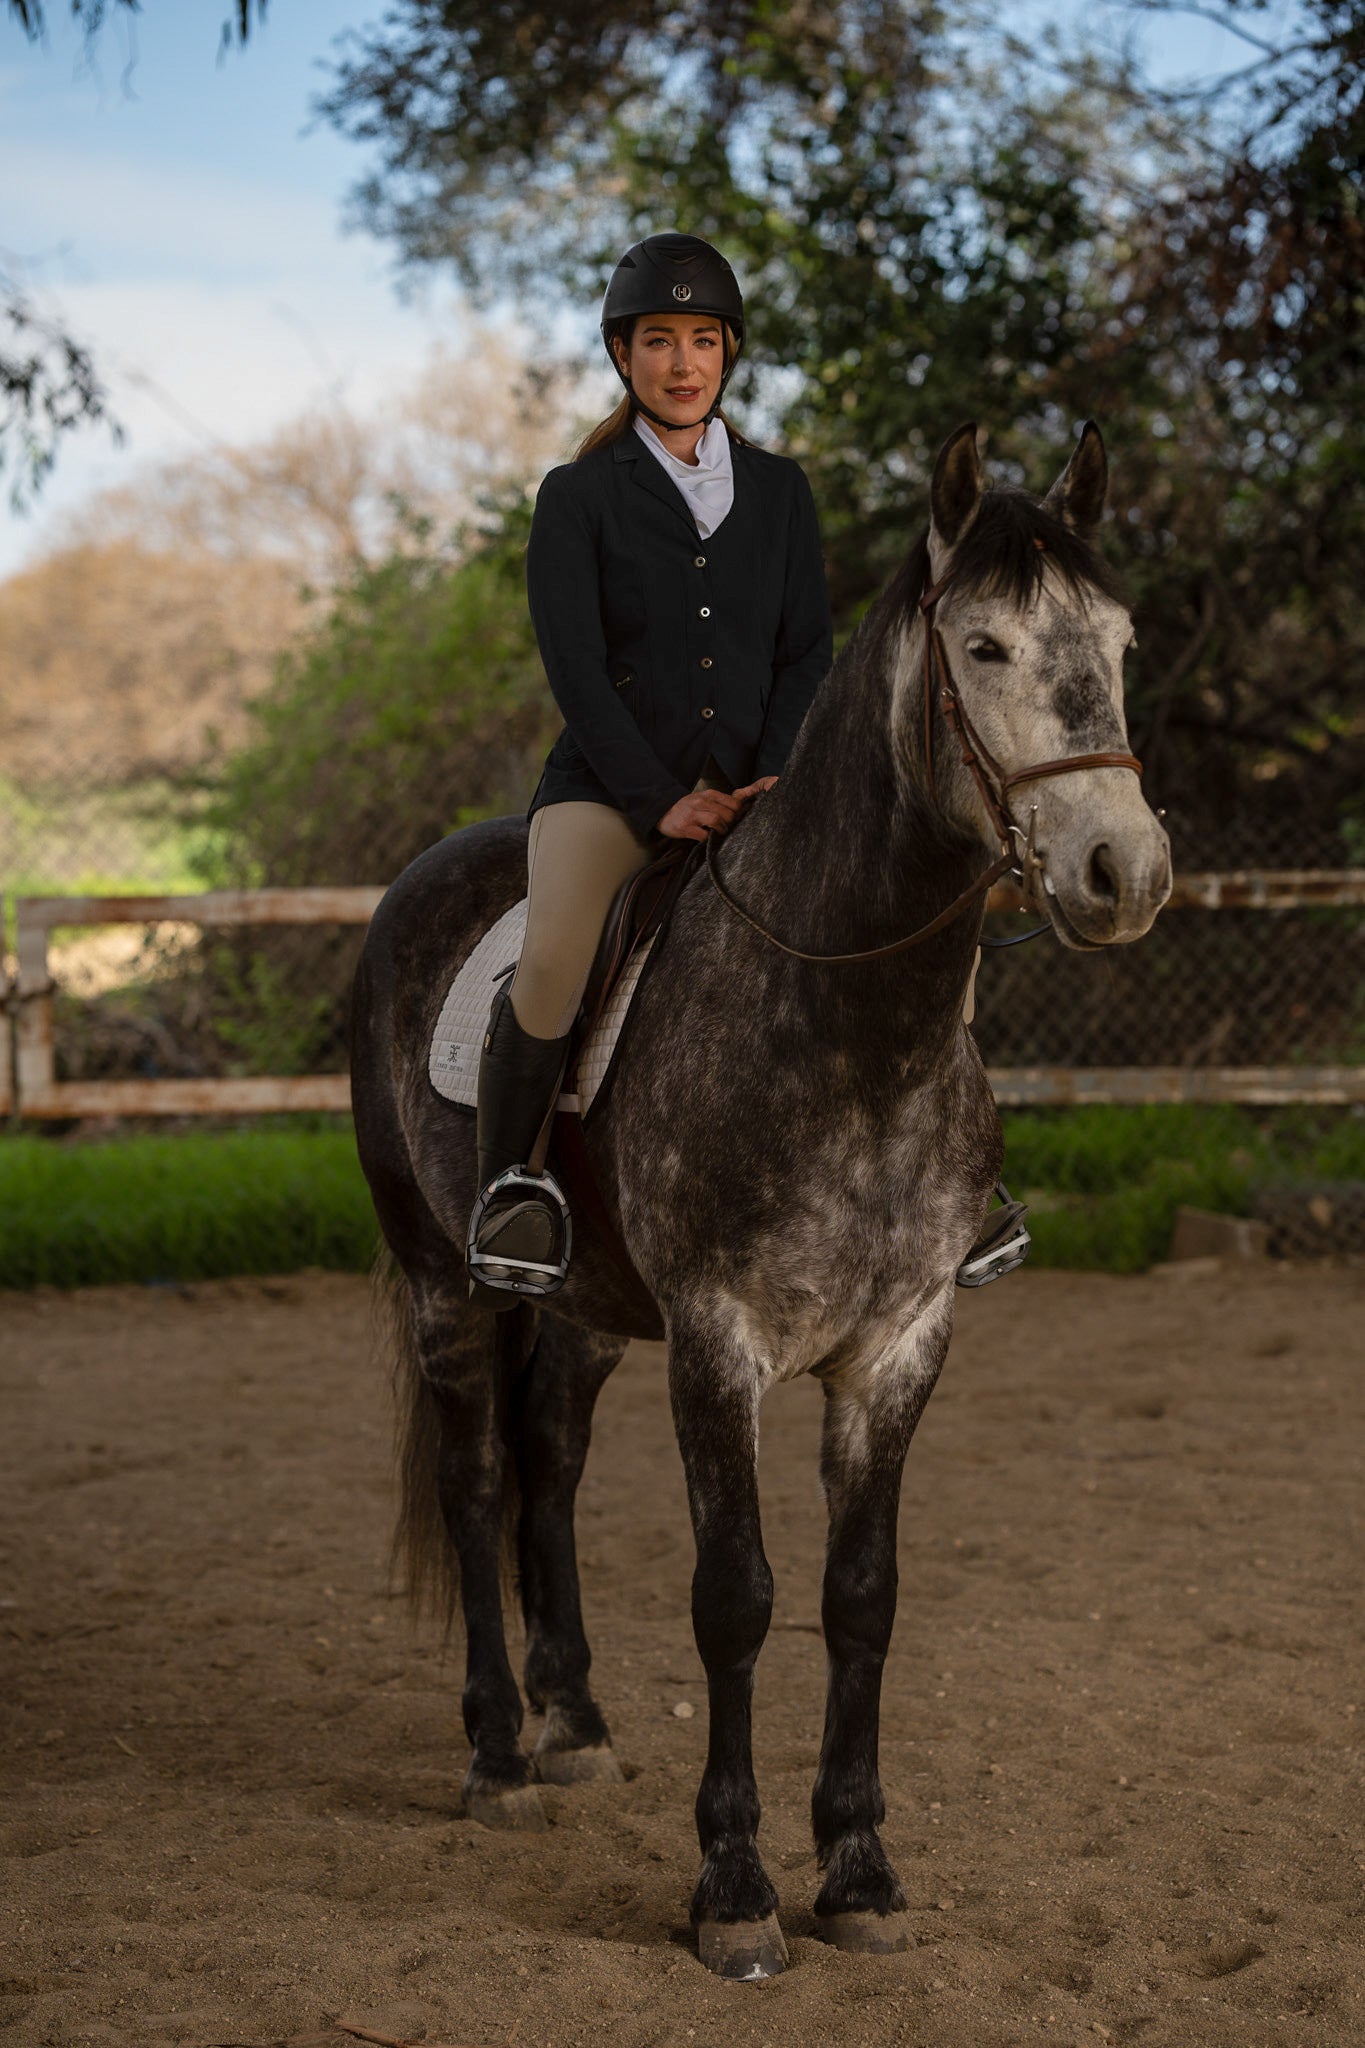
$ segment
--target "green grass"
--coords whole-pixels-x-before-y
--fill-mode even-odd
[[[79,1286],[124,1281],[182,1280],[295,1271],[307,1266],[364,1271],[375,1249],[377,1229],[349,1127],[326,1129],[255,1128],[232,1132],[137,1136],[81,1145],[30,1136],[0,1138],[0,1287]]]
[[[348,1125],[302,1120],[230,1130],[81,1142],[27,1134],[0,1136],[0,1287],[184,1280],[319,1267],[356,1271],[367,1268],[378,1234]],[[1179,1204],[1244,1214],[1257,1185],[1307,1179],[1365,1179],[1365,1115],[1349,1113],[1193,1108],[1095,1108],[1006,1116],[1007,1180],[1032,1206],[1033,1264],[1130,1273],[1166,1256]]]
[[[1102,1107],[1005,1115],[1006,1179],[1013,1194],[1031,1203],[1032,1265],[1121,1272],[1141,1271],[1167,1255],[1177,1208],[1187,1205],[1233,1215],[1248,1213],[1256,1187],[1301,1181],[1365,1179],[1365,1115],[1342,1110],[1257,1112],[1230,1106]]]

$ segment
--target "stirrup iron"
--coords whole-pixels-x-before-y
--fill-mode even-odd
[[[471,1278],[480,1286],[529,1298],[548,1296],[560,1290],[567,1278],[572,1247],[572,1221],[568,1204],[554,1176],[548,1170],[536,1175],[524,1166],[514,1165],[499,1173],[478,1196],[471,1213],[466,1242],[466,1261]],[[477,1239],[491,1205],[522,1192],[550,1217],[558,1239],[554,1256],[548,1261],[525,1260],[480,1249]],[[506,1213],[509,1217],[517,1211],[509,1207]]]
[[[998,1183],[995,1191],[1004,1206],[988,1218],[984,1234],[956,1272],[956,1285],[972,1288],[983,1286],[1014,1271],[1024,1262],[1031,1246],[1031,1238],[1026,1226],[1027,1206],[1012,1199],[1003,1183]]]

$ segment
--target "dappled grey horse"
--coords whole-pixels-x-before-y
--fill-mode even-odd
[[[692,1620],[709,1687],[709,1747],[696,1810],[703,1864],[691,1905],[703,1960],[726,1976],[765,1977],[785,1962],[775,1892],[760,1858],[750,1719],[755,1664],[769,1624],[773,1585],[760,1530],[756,1467],[759,1403],[772,1383],[813,1372],[826,1395],[820,1473],[830,1515],[822,1610],[829,1665],[825,1731],[813,1796],[813,1831],[825,1880],[814,1907],[829,1938],[858,1949],[904,1945],[904,1893],[879,1839],[878,1723],[881,1676],[896,1607],[898,1502],[906,1450],[950,1343],[956,1269],[976,1236],[1002,1164],[999,1119],[963,1010],[988,881],[1010,865],[1064,946],[1096,949],[1143,935],[1170,891],[1169,849],[1127,754],[1121,665],[1132,625],[1090,540],[1106,495],[1104,445],[1092,423],[1047,499],[985,486],[972,427],[958,430],[936,462],[928,532],[858,628],[819,689],[780,781],[713,849],[716,875],[694,874],[637,996],[621,1068],[587,1131],[601,1190],[660,1313],[653,1326],[590,1223],[577,1218],[572,1269],[561,1293],[496,1317],[469,1301],[461,1248],[477,1186],[473,1116],[432,1091],[426,1057],[445,990],[479,938],[525,891],[526,826],[518,819],[471,826],[431,849],[401,874],[374,916],[356,981],[352,1079],[359,1150],[392,1259],[405,1423],[400,1544],[413,1585],[464,1611],[467,1811],[489,1826],[544,1826],[537,1783],[620,1776],[589,1680],[572,1515],[597,1394],[631,1336],[666,1334],[669,1390],[695,1531]],[[504,1639],[503,1569],[514,1558],[526,1625],[525,1696],[545,1720],[533,1754],[521,1749],[522,1701]]]

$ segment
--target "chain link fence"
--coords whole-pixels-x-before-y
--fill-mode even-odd
[[[1046,940],[987,952],[978,978],[975,1032],[988,1066],[1249,1068],[1359,1065],[1365,1062],[1365,913],[1357,906],[1285,909],[1170,909],[1138,944],[1093,955],[1070,953]],[[1222,827],[1200,812],[1171,806],[1166,817],[1177,873],[1345,869],[1351,848],[1332,820],[1287,816],[1240,817]],[[985,925],[989,937],[1013,936],[1022,919],[993,915]]]

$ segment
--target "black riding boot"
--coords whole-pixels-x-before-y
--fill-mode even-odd
[[[494,1310],[512,1309],[521,1298],[554,1292],[563,1279],[553,1271],[567,1260],[567,1210],[557,1185],[550,1174],[527,1176],[528,1161],[560,1087],[569,1035],[548,1041],[525,1033],[516,1018],[506,985],[494,999],[479,1068],[477,1095],[477,1141],[480,1194],[471,1223],[468,1247],[472,1293]],[[491,1184],[510,1169],[521,1169],[507,1187],[491,1193]]]

